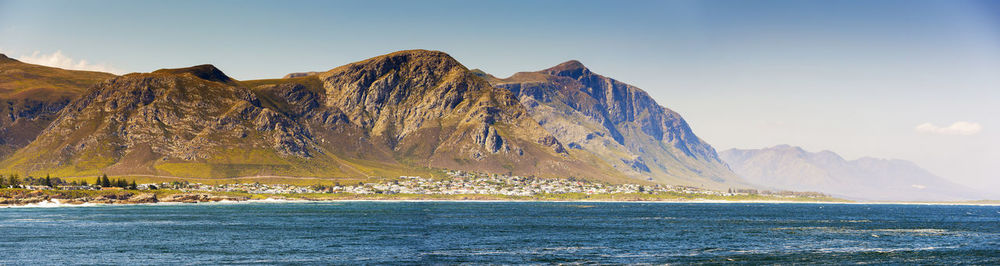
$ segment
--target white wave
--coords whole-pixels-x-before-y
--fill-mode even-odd
[[[0,208],[46,208],[69,207],[78,207],[95,206],[97,205],[92,203],[76,204],[69,204],[61,202],[59,199],[52,199],[45,201],[41,202],[22,205],[16,205],[0,206]]]

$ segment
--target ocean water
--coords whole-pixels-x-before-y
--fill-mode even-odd
[[[318,203],[259,203],[150,205],[0,209],[0,265],[47,264],[442,264],[673,263],[719,263],[742,262],[773,264],[801,263],[1000,264],[1000,206],[870,205],[836,204],[587,203],[533,202],[326,202]]]

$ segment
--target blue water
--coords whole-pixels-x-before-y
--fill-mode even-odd
[[[711,204],[641,203],[333,202],[321,203],[261,203],[110,206],[51,208],[0,208],[0,264],[264,264],[285,263],[308,264],[372,264],[389,263],[412,264],[495,263],[534,264],[569,263],[709,263],[749,262],[756,263],[859,263],[1000,264],[1000,206],[849,205],[827,204]]]

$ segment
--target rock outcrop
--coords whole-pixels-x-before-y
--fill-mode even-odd
[[[147,193],[143,194],[139,194],[131,197],[124,201],[126,203],[136,204],[147,203],[156,203],[160,201],[157,198],[156,194],[150,193]]]
[[[245,197],[224,196],[205,194],[187,193],[185,194],[175,194],[164,197],[160,202],[174,202],[191,203],[208,202],[231,201],[245,201],[249,199]]]

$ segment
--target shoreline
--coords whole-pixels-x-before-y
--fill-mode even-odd
[[[499,199],[495,200],[485,199],[357,199],[298,199],[276,198],[267,198],[263,199],[229,200],[194,202],[169,201],[136,203],[66,203],[59,199],[51,199],[41,202],[18,205],[0,205],[0,209],[11,208],[57,208],[80,207],[135,206],[166,206],[189,205],[218,205],[263,203],[272,204],[321,203],[356,202],[416,203],[423,202],[476,203],[644,203],[667,204],[801,204],[846,205],[915,205],[938,206],[1000,206],[1000,203],[932,202],[847,202],[825,201],[735,200],[594,200],[546,200],[542,199],[534,200]]]

